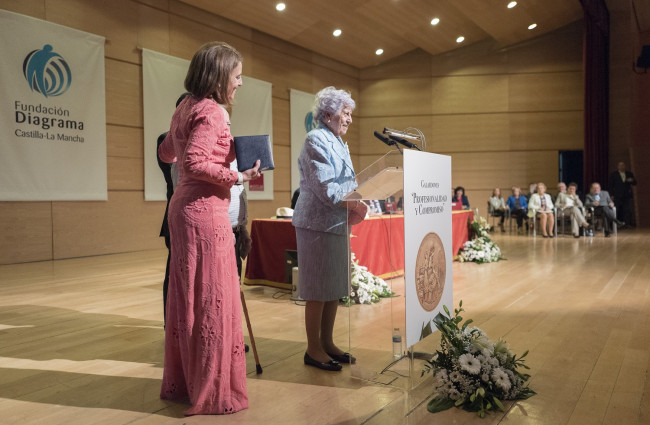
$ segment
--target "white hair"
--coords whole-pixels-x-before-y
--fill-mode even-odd
[[[330,86],[321,90],[317,93],[313,109],[314,119],[317,121],[323,121],[326,114],[335,115],[339,114],[345,107],[350,107],[353,111],[356,105],[349,92],[344,90],[339,90],[332,86]]]

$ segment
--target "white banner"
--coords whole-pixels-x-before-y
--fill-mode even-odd
[[[104,65],[104,37],[91,34],[0,9],[0,34],[3,41],[0,45],[0,160],[0,201],[103,200],[107,199],[105,88]]]
[[[452,254],[451,187],[451,157],[447,156],[404,149],[404,194],[403,201],[405,220],[405,281],[406,315],[406,346],[411,347],[429,333],[427,329],[436,330],[432,320],[446,306],[453,312]]]
[[[313,118],[312,111],[316,95],[292,89],[290,91],[290,114],[291,136],[291,194],[299,187],[300,179],[298,165],[298,159],[306,138],[307,133],[317,126]]]
[[[145,200],[152,201],[166,200],[166,187],[162,173],[158,167],[156,153],[157,149],[156,142],[159,135],[168,131],[177,100],[184,91],[184,81],[190,61],[146,49],[143,49],[143,85]],[[272,137],[272,87],[270,83],[244,76],[242,86],[238,89],[231,115],[231,133],[235,136],[268,134]],[[249,200],[266,199],[273,199],[273,171],[264,171],[263,177],[255,188],[260,190],[250,190],[247,195]],[[259,184],[263,180],[263,185]]]

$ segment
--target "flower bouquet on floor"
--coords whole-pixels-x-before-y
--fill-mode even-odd
[[[484,217],[479,216],[470,223],[473,235],[473,239],[464,243],[457,257],[460,262],[475,262],[480,264],[484,263],[495,262],[503,259],[499,248],[489,235],[490,225]]]
[[[369,304],[379,302],[381,298],[387,298],[393,296],[394,294],[386,282],[382,279],[374,275],[365,267],[359,265],[353,252],[352,254],[351,273],[351,292],[350,296],[343,299],[346,305],[359,304]]]
[[[452,316],[445,305],[445,314],[439,313],[433,320],[436,327],[441,333],[441,347],[427,363],[421,374],[433,372],[435,389],[438,395],[428,403],[427,410],[433,413],[456,407],[475,412],[481,417],[491,410],[503,410],[502,400],[527,399],[536,393],[525,384],[531,376],[520,372],[519,368],[530,369],[523,363],[528,351],[518,357],[510,352],[507,343],[500,339],[495,343],[479,328],[469,326],[473,320],[467,320],[461,325],[463,318],[459,315],[462,311],[462,300]]]

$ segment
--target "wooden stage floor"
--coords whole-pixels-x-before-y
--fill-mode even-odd
[[[165,250],[5,266],[0,266],[0,424],[343,424],[538,424],[543,425],[650,424],[650,231],[627,230],[614,237],[535,239],[526,236],[494,235],[508,261],[484,265],[454,263],[454,302],[462,299],[466,318],[470,318],[493,339],[503,336],[516,354],[530,348],[531,386],[538,394],[528,400],[506,404],[504,412],[495,412],[480,420],[476,415],[455,409],[433,415],[425,410],[433,391],[430,378],[411,391],[353,378],[347,365],[341,373],[325,372],[302,365],[305,342],[303,324],[304,308],[291,301],[287,293],[264,287],[244,287],[263,372],[256,376],[252,353],[247,354],[250,409],[233,415],[182,417],[187,406],[159,400],[163,358],[162,283],[166,254]],[[335,333],[344,348],[350,336],[352,348],[379,365],[390,361],[390,315],[395,313],[389,299],[378,304],[340,308]],[[437,344],[432,336],[431,349]]]

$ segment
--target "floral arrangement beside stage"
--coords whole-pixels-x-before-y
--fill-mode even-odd
[[[349,297],[344,297],[344,301],[346,305],[359,304],[369,304],[378,302],[383,298],[393,297],[394,293],[385,281],[369,272],[367,268],[359,265],[353,252],[352,254],[351,273],[351,293]]]
[[[503,259],[499,248],[489,235],[489,232],[491,227],[485,218],[477,215],[474,220],[470,223],[472,230],[474,236],[472,240],[465,242],[458,255],[459,262],[475,262],[480,264],[484,263],[495,262]]]
[[[530,375],[519,372],[518,368],[530,369],[523,363],[528,351],[518,357],[510,352],[507,343],[500,339],[495,343],[479,328],[469,326],[473,320],[467,320],[461,325],[463,318],[459,315],[462,311],[462,300],[452,316],[445,305],[445,314],[440,313],[432,320],[441,334],[441,347],[425,367],[421,374],[433,372],[434,378],[434,386],[438,394],[427,406],[428,411],[435,413],[455,406],[470,411],[477,412],[481,418],[488,412],[496,409],[503,410],[502,400],[514,400],[527,399],[536,393],[526,385]]]

